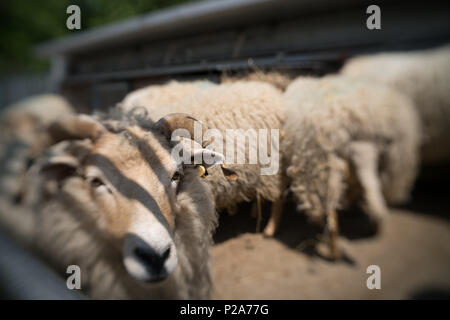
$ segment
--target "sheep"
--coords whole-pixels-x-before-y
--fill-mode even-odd
[[[413,52],[385,53],[356,57],[349,60],[344,66],[341,73],[346,76],[357,77],[378,82],[396,89],[410,97],[413,101],[422,122],[424,139],[421,152],[423,165],[436,165],[449,163],[450,157],[450,45],[437,48]]]
[[[74,113],[72,107],[63,97],[53,94],[44,94],[29,97],[7,107],[1,114],[0,127],[0,177],[0,220],[5,227],[20,226],[19,234],[26,232],[32,224],[27,222],[30,217],[25,214],[26,210],[16,206],[23,203],[23,199],[28,196],[28,182],[26,178],[26,172],[33,162],[51,143],[45,127],[60,116]],[[9,213],[13,211],[18,211],[15,215]]]
[[[123,126],[113,131],[93,117],[85,115],[72,116],[55,121],[48,129],[56,145],[49,150],[48,155],[36,164],[39,168],[40,192],[34,238],[38,251],[60,271],[65,273],[67,266],[75,264],[81,268],[82,289],[94,299],[204,299],[209,297],[211,289],[211,277],[209,267],[209,248],[212,242],[212,234],[218,222],[213,197],[209,186],[199,174],[199,168],[213,166],[223,161],[223,156],[197,144],[195,149],[182,149],[197,154],[214,156],[215,162],[198,166],[177,161],[171,151],[183,141],[173,142],[169,139],[172,130],[183,128],[190,129],[196,120],[183,114],[172,114],[147,127],[123,120]]]
[[[195,94],[205,89],[215,85],[214,83],[204,80],[198,80],[200,81],[188,82],[169,81],[169,83],[161,85],[152,85],[133,91],[125,96],[123,100],[117,105],[121,113],[129,113],[138,108],[143,107],[147,109],[152,108],[160,108],[177,102],[193,94]]]
[[[272,71],[264,72],[259,70],[244,74],[233,76],[226,74],[221,75],[221,83],[233,82],[238,81],[253,81],[266,82],[272,85],[284,92],[292,80],[292,78],[287,74],[276,71]]]
[[[169,113],[184,112],[202,122],[204,131],[211,129],[218,130],[224,138],[228,129],[241,129],[244,137],[247,130],[272,129],[281,130],[284,113],[281,92],[268,83],[252,81],[237,81],[232,83],[225,83],[199,90],[183,99],[171,104],[159,104],[159,100],[152,97],[140,101],[146,112],[145,117],[154,121],[159,118]],[[260,212],[255,212],[261,199],[273,202],[272,211],[276,212],[281,210],[282,202],[282,179],[281,170],[277,170],[273,174],[261,175],[261,163],[249,164],[249,154],[253,151],[258,152],[258,145],[250,145],[245,152],[245,164],[227,164],[227,168],[233,171],[239,177],[237,181],[231,181],[224,176],[218,167],[212,168],[208,181],[212,188],[215,197],[216,205],[219,209],[226,209],[230,212],[234,212],[236,206],[239,202],[256,200],[256,206],[252,211],[260,216]],[[278,140],[269,133],[268,137],[269,141],[277,140],[272,146],[273,150],[268,150],[273,160],[271,164],[278,166],[279,157]],[[219,149],[222,142],[226,151],[226,143],[222,140],[210,145]],[[170,87],[165,87],[160,96],[170,91]],[[273,228],[273,221],[269,219],[268,230]],[[171,96],[176,96],[176,93],[167,93]],[[260,218],[257,225],[259,230]],[[277,216],[273,212],[271,216]]]
[[[388,211],[386,204],[398,204],[407,200],[415,178],[419,161],[418,150],[420,143],[420,123],[410,100],[406,97],[388,88],[339,76],[328,76],[321,79],[301,77],[293,81],[284,94],[284,100],[286,108],[286,118],[281,149],[286,165],[286,174],[290,190],[297,202],[297,208],[304,211],[310,220],[326,226],[325,230],[330,237],[330,253],[335,260],[340,256],[337,241],[338,233],[336,209],[347,209],[359,204],[375,226],[379,228]]]
[[[19,138],[30,144],[34,144],[37,138],[46,139],[41,137],[36,137],[37,134],[45,134],[45,127],[61,115],[73,114],[73,108],[65,98],[59,95],[53,94],[41,94],[23,99],[14,104],[9,106],[2,112],[1,117],[2,138]],[[48,145],[44,144],[39,150],[45,149]]]

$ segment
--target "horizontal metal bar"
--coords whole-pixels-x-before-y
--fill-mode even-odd
[[[332,54],[324,54],[322,55],[303,55],[284,57],[267,57],[251,59],[242,59],[234,61],[224,61],[189,64],[184,64],[175,66],[152,67],[147,69],[112,72],[97,73],[75,76],[70,76],[66,79],[65,84],[71,84],[91,82],[112,81],[156,76],[180,74],[216,72],[228,71],[253,68],[258,67],[262,68],[267,67],[289,68],[316,69],[320,68],[325,62],[325,60],[330,60],[337,59],[339,56]]]
[[[273,15],[282,12],[303,11],[307,14],[312,8],[323,7],[336,7],[358,2],[358,0],[335,1],[331,0],[212,0],[208,1],[200,1],[172,7],[136,17],[131,19],[79,33],[36,46],[36,52],[43,56],[52,56],[62,54],[67,54],[100,48],[120,42],[125,43],[129,41],[143,37],[149,39],[166,38],[172,36],[178,36],[188,33],[196,33],[208,26],[208,28],[219,27],[249,23],[257,20],[268,19]]]

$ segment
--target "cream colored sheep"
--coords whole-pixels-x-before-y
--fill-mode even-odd
[[[48,158],[35,165],[42,171],[39,187],[42,193],[38,207],[34,240],[42,254],[64,275],[68,265],[76,264],[81,268],[81,289],[94,299],[201,299],[208,298],[211,290],[211,279],[209,267],[209,248],[212,242],[212,233],[217,223],[213,197],[206,181],[199,176],[198,167],[176,161],[171,151],[178,144],[167,141],[166,134],[175,128],[189,128],[193,120],[182,115],[173,115],[156,123],[150,130],[134,125],[125,124],[122,129],[112,133],[101,123],[88,116],[74,116],[60,120],[50,126],[49,131],[55,141],[66,140],[51,149]],[[200,147],[196,151],[206,155],[212,152]]]
[[[184,82],[170,81],[169,83],[161,85],[151,85],[134,91],[125,96],[125,98],[119,103],[118,108],[123,113],[127,113],[131,112],[135,109],[142,107],[145,109],[162,108],[166,106],[177,102],[190,96],[190,95],[198,93],[205,89],[215,85],[214,83],[205,80],[203,81]]]
[[[221,83],[233,82],[238,81],[256,81],[269,83],[282,91],[286,89],[292,80],[292,78],[287,74],[275,71],[270,71],[266,72],[260,71],[255,71],[247,74],[240,74],[233,76],[227,74],[221,75]]]
[[[17,127],[22,125],[22,119],[17,119],[23,115],[28,115],[43,125],[47,125],[54,121],[56,117],[65,114],[65,115],[73,113],[73,109],[67,100],[62,96],[55,94],[42,94],[25,98],[7,107],[2,113],[2,118],[6,120],[10,120],[12,130],[17,129]],[[18,122],[13,123],[16,118]]]
[[[262,166],[259,157],[257,164],[249,164],[249,153],[258,151],[258,145],[240,145],[240,149],[245,155],[245,164],[227,164],[227,168],[235,172],[238,178],[235,182],[225,178],[220,169],[216,167],[210,170],[208,180],[214,193],[217,207],[232,210],[239,202],[263,199],[274,203],[272,211],[281,211],[281,202],[282,184],[278,143],[281,136],[271,136],[271,129],[276,129],[279,135],[283,119],[283,108],[281,92],[269,84],[260,82],[248,81],[239,81],[231,83],[226,83],[200,90],[175,103],[161,107],[156,107],[159,101],[152,98],[141,102],[146,107],[147,118],[155,121],[161,117],[170,113],[183,112],[201,121],[203,125],[203,134],[209,129],[218,130],[225,139],[214,142],[211,146],[218,147],[218,143],[223,142],[223,153],[226,154],[226,135],[228,129],[239,129],[243,130],[240,136],[244,138],[248,130],[254,129],[255,131],[248,134],[254,138],[263,137],[259,133],[258,129],[268,129],[268,136],[263,143],[268,143],[273,137],[272,150],[268,146],[271,163]],[[273,174],[261,175],[262,168],[270,166],[276,169]],[[267,229],[273,229],[273,222],[269,222]]]
[[[420,51],[393,53],[385,53],[356,57],[348,61],[342,71],[343,75],[361,78],[371,81],[375,81],[393,88],[397,89],[412,99],[418,112],[422,123],[424,139],[422,149],[422,164],[441,164],[450,162],[450,44],[439,48]]]
[[[287,108],[284,138],[280,146],[287,165],[286,173],[290,183],[290,189],[298,204],[298,208],[305,211],[308,217],[326,225],[331,237],[332,256],[337,257],[339,253],[336,242],[337,232],[336,209],[346,209],[359,204],[377,226],[388,212],[385,203],[398,204],[407,200],[415,178],[418,164],[418,149],[420,141],[420,126],[411,102],[404,96],[388,88],[343,77],[330,76],[321,79],[307,78],[298,78],[288,88],[284,95],[284,100]]]
[[[25,173],[32,161],[44,150],[49,146],[49,138],[46,131],[46,126],[60,116],[73,113],[73,110],[69,103],[63,97],[53,94],[45,94],[29,97],[7,107],[0,115],[0,174],[1,178],[0,189],[0,193],[3,200],[11,203],[14,201],[18,202],[22,198],[26,188]]]

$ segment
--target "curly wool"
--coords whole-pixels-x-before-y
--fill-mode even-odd
[[[265,82],[270,84],[283,91],[285,91],[288,86],[292,80],[292,79],[288,74],[274,71],[265,72],[261,71],[256,71],[245,74],[236,75],[232,76],[225,74],[221,76],[221,83],[224,83],[240,81],[254,81]]]
[[[409,100],[405,97],[387,88],[336,76],[331,76],[320,79],[308,78],[298,78],[288,88],[284,95],[286,109],[286,119],[281,149],[287,165],[286,173],[290,182],[290,188],[299,205],[313,219],[322,219],[328,208],[345,208],[351,206],[363,193],[353,171],[349,158],[349,146],[354,142],[363,141],[368,142],[376,148],[380,157],[379,177],[384,195],[388,203],[398,203],[406,200],[416,175],[418,161],[417,151],[420,139],[420,129],[418,120]],[[331,199],[330,192],[340,195],[334,200]],[[330,182],[334,187],[330,191]],[[337,176],[337,181],[330,181]]]
[[[21,201],[27,191],[26,171],[35,158],[39,156],[50,144],[48,135],[46,131],[46,126],[59,117],[74,113],[73,109],[67,100],[61,96],[53,94],[42,94],[28,97],[6,107],[0,116],[0,162],[1,166],[0,173],[0,195],[5,197],[5,201],[14,204],[14,198],[17,202]]]
[[[260,82],[243,82],[226,83],[216,86],[212,86],[164,108],[147,108],[148,118],[154,121],[170,113],[183,112],[202,122],[204,129],[216,129],[220,131],[225,139],[227,129],[240,129],[244,130],[253,129],[269,129],[269,138],[271,129],[281,129],[284,115],[281,92],[269,84]],[[226,166],[237,173],[238,180],[229,182],[224,176],[219,167],[211,168],[207,180],[210,184],[214,193],[217,207],[222,208],[232,208],[238,203],[244,201],[250,201],[258,194],[263,198],[269,201],[274,201],[281,196],[281,169],[275,175],[260,175],[260,164],[248,164],[250,149],[245,150],[246,164],[231,164]],[[224,153],[226,153],[226,143],[223,143]],[[272,153],[279,150],[271,150]]]
[[[171,81],[162,85],[151,85],[134,91],[125,96],[125,98],[118,105],[118,109],[123,113],[129,113],[135,111],[133,110],[139,111],[140,108],[148,109],[157,108],[161,108],[177,102],[190,96],[198,93],[205,89],[215,85],[214,83],[206,80],[198,80],[200,81],[186,82]]]
[[[356,57],[348,61],[341,72],[344,75],[378,82],[398,90],[412,99],[422,122],[423,133],[422,162],[431,165],[435,164],[448,163],[450,158],[450,44],[439,48],[413,52],[393,53],[386,53]]]

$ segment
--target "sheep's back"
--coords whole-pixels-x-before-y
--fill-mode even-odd
[[[374,81],[396,89],[407,95],[413,101],[421,119],[424,137],[424,144],[422,150],[422,160],[428,164],[435,164],[450,160],[450,138],[450,45],[439,48],[407,53],[378,54],[358,57],[350,60],[344,67],[342,71],[343,75]]]
[[[161,85],[151,85],[134,91],[125,96],[121,103],[118,106],[122,112],[127,113],[136,108],[142,108],[150,112],[157,108],[158,109],[166,107],[190,96],[198,93],[205,89],[215,85],[214,83],[207,81],[199,81],[189,82],[169,81],[169,83]]]
[[[148,116],[154,121],[167,114],[175,112],[181,112],[186,113],[201,121],[206,129],[218,129],[225,138],[227,129],[241,129],[245,131],[249,129],[280,129],[283,116],[283,106],[280,91],[268,84],[259,82],[238,82],[226,83],[203,90],[163,109],[153,110]],[[248,164],[248,149],[246,153],[246,164],[242,165],[237,164],[228,166],[239,175],[237,181],[227,181],[218,167],[211,168],[209,180],[213,187],[218,207],[226,207],[234,205],[238,202],[251,200],[257,192],[265,199],[273,202],[280,194],[280,174],[270,175],[261,175],[259,165]],[[224,142],[223,150],[226,154],[226,146]]]

